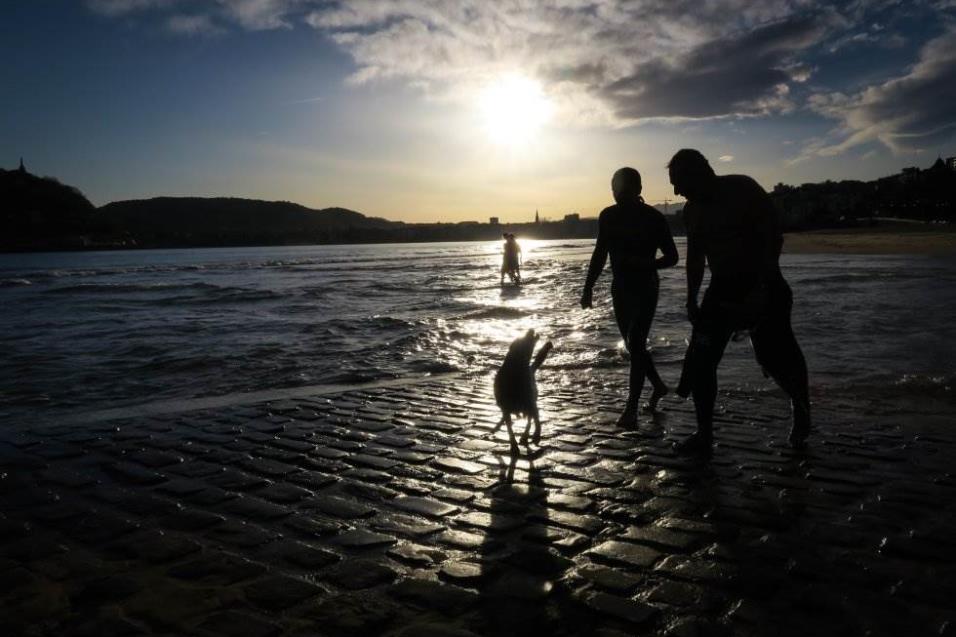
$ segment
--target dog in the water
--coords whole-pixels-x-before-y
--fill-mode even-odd
[[[506,425],[512,453],[516,454],[520,451],[512,427],[512,416],[525,416],[528,420],[521,439],[521,443],[527,445],[532,418],[536,424],[532,442],[539,445],[541,428],[537,402],[537,392],[535,373],[541,366],[554,345],[549,341],[540,349],[532,362],[532,354],[538,338],[533,330],[528,330],[526,334],[512,342],[502,365],[496,374],[494,381],[494,393],[497,404],[502,412],[501,420],[493,431],[498,432],[502,424]]]

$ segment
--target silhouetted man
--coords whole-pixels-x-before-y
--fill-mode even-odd
[[[642,184],[640,174],[634,168],[621,168],[612,177],[612,191],[616,204],[604,209],[600,214],[597,240],[590,263],[580,303],[582,308],[592,308],[592,289],[610,255],[613,278],[611,288],[614,311],[618,326],[630,355],[629,394],[625,408],[617,423],[622,426],[636,425],[639,400],[646,374],[654,387],[648,406],[653,412],[668,389],[658,374],[646,346],[646,341],[656,309],[659,287],[658,269],[674,266],[678,261],[678,254],[668,224],[661,213],[644,202],[641,196]],[[658,249],[663,255],[657,258]]]
[[[809,432],[810,410],[806,362],[791,328],[792,293],[779,268],[779,261],[783,240],[774,206],[768,195],[752,178],[741,175],[717,176],[704,156],[698,150],[682,149],[675,154],[668,166],[675,194],[687,198],[684,214],[687,231],[687,312],[694,329],[685,368],[696,408],[698,431],[678,446],[682,452],[709,453],[712,443],[712,420],[717,388],[716,371],[728,340],[735,331],[748,329],[757,361],[790,397],[793,413],[793,424],[788,438],[795,448],[803,445]],[[704,274],[705,262],[711,269],[710,283],[699,306],[697,300]]]

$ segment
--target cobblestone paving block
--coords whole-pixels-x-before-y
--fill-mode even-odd
[[[336,553],[297,541],[284,540],[277,543],[279,546],[272,547],[272,551],[291,564],[307,569],[320,569],[340,561],[342,558]]]
[[[246,613],[230,610],[212,615],[200,624],[199,628],[209,633],[226,637],[271,637],[281,632],[280,626],[263,618],[250,615]]]
[[[380,634],[403,610],[392,599],[383,597],[368,591],[359,591],[338,595],[322,601],[307,610],[304,617],[311,626],[321,627],[321,634],[336,637],[351,637],[357,635],[371,635]]]
[[[393,534],[410,538],[421,538],[447,529],[444,524],[407,515],[399,514],[379,514],[369,524],[374,530],[389,534]]]
[[[388,588],[388,593],[395,598],[404,602],[412,604],[420,608],[434,609],[447,615],[458,615],[475,606],[479,601],[479,594],[454,585],[430,580],[407,578]]]
[[[356,528],[341,533],[334,538],[334,543],[343,547],[357,549],[367,549],[391,546],[397,542],[395,537],[387,534],[379,533],[362,528]]]
[[[140,532],[125,539],[114,545],[115,549],[124,554],[156,564],[164,563],[176,560],[200,550],[200,545],[193,540],[155,530],[149,530]]]
[[[584,601],[589,607],[597,611],[626,621],[635,624],[643,624],[653,619],[660,612],[657,608],[641,602],[601,592],[593,592],[585,596]]]
[[[291,515],[292,510],[285,506],[271,503],[253,496],[242,496],[229,501],[224,507],[230,513],[256,521],[264,521],[273,520]]]
[[[390,583],[397,577],[396,571],[387,565],[368,559],[353,559],[346,560],[335,566],[324,570],[321,574],[322,578],[338,587],[350,590],[359,590]]]
[[[167,573],[172,577],[188,581],[199,582],[208,586],[217,585],[226,586],[258,576],[265,571],[265,567],[246,559],[226,553],[217,551],[204,554],[197,558],[170,567]]]
[[[645,578],[622,569],[596,565],[587,565],[576,570],[573,575],[591,584],[596,587],[618,595],[625,596],[635,591]]]
[[[472,475],[481,473],[486,470],[485,466],[479,463],[465,460],[453,457],[442,457],[436,459],[432,464],[436,467],[448,471],[462,473],[468,475]]]
[[[458,507],[436,500],[428,498],[409,496],[400,496],[390,501],[391,505],[399,509],[410,512],[435,518],[439,518],[453,514],[459,511]]]
[[[364,518],[375,514],[375,508],[354,500],[325,494],[319,494],[315,498],[299,503],[299,509],[314,509],[333,517],[347,520],[352,519]]]
[[[243,587],[243,591],[247,599],[255,606],[273,612],[283,610],[319,595],[324,592],[322,588],[297,578],[281,575],[274,575],[256,581]]]

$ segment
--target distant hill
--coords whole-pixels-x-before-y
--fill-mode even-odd
[[[22,166],[15,170],[0,170],[0,223],[4,229],[0,236],[0,249],[40,249],[75,244],[76,237],[95,228],[95,207],[77,188],[63,184],[51,177],[41,177],[28,173]]]
[[[344,242],[351,239],[366,241],[405,224],[367,216],[342,208],[312,209],[290,202],[275,202],[235,198],[159,197],[150,199],[114,202],[101,207],[96,214],[99,222],[118,232],[128,232],[140,246],[193,246],[298,244]]]

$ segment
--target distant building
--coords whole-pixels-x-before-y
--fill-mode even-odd
[[[535,217],[535,224],[539,224],[540,222],[539,214],[537,209],[536,208]]]
[[[499,225],[499,217],[490,217],[489,222],[490,225]]]
[[[952,157],[948,157],[946,160],[946,166],[952,171],[956,171],[956,156]]]
[[[920,169],[917,167],[907,167],[903,168],[900,174],[900,180],[905,183],[913,182],[918,180],[920,172]]]
[[[565,214],[563,221],[566,223],[574,223],[580,221],[580,214],[577,213]]]
[[[24,158],[20,157],[19,169],[18,169],[20,173],[25,173],[27,172],[24,165],[23,159]]]

